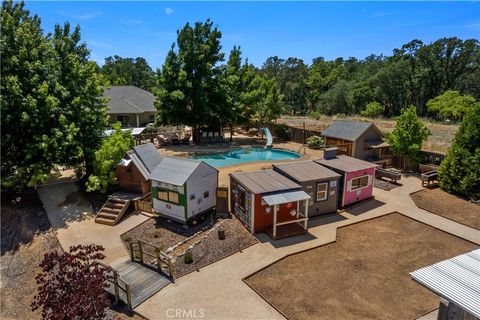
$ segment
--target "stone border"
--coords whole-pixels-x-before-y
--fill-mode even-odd
[[[480,229],[474,227],[458,221],[452,219],[439,214],[433,211],[420,206],[415,200],[412,196],[413,195],[417,193],[419,193],[426,190],[433,190],[431,189],[422,189],[417,191],[416,191],[409,194],[410,199],[413,201],[417,208],[424,210],[435,215],[446,219],[451,221],[476,230],[480,231]]]
[[[447,231],[438,228],[419,220],[408,216],[398,211],[394,211],[389,213],[373,217],[358,221],[353,222],[349,224],[340,226],[336,228],[335,240],[309,248],[300,250],[296,252],[290,253],[272,262],[252,273],[242,278],[243,282],[256,293],[268,304],[283,316],[287,319],[290,319],[259,292],[254,288],[248,284],[247,279],[283,260],[292,256],[303,253],[336,243],[338,230],[347,227],[353,226],[361,223],[368,222],[372,220],[384,217],[394,214],[398,214],[422,224],[460,239],[475,245],[479,245],[478,244]],[[412,319],[414,320],[429,313],[438,308],[437,306],[429,311]],[[365,201],[370,200],[374,197],[367,199],[363,200]]]

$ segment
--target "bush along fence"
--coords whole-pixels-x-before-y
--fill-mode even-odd
[[[307,139],[312,136],[321,136],[322,132],[318,131],[309,130],[305,129],[305,124],[303,125],[304,129],[289,126],[284,124],[270,124],[269,127],[270,130],[274,136],[281,140],[290,141],[305,144]]]

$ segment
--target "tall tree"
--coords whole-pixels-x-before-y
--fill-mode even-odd
[[[101,71],[109,81],[111,85],[131,85],[136,86],[145,90],[150,91],[156,86],[156,77],[155,73],[144,58],[140,57],[134,58],[123,58],[116,55],[105,58],[105,64],[102,66]]]
[[[466,95],[466,96],[461,95],[459,91],[447,90],[443,94],[432,99],[427,102],[428,111],[435,114],[444,119],[461,120],[466,113],[477,103],[474,97]]]
[[[245,114],[249,121],[258,125],[266,125],[279,117],[282,113],[283,109],[282,96],[279,91],[276,83],[274,79],[269,79],[266,77],[258,74],[253,80],[245,96],[246,102],[246,107]]]
[[[213,22],[208,19],[205,23],[198,22],[192,27],[188,22],[182,29],[177,32],[177,51],[174,43],[168,54],[162,69],[160,80],[160,88],[156,93],[156,106],[158,110],[157,123],[164,124],[182,124],[193,126],[193,140],[197,141],[197,132],[196,128],[200,125],[213,124],[220,125],[221,119],[219,111],[224,103],[224,97],[221,91],[220,79],[221,75],[221,68],[218,64],[225,58],[220,46],[221,33],[217,27],[213,27]]]
[[[439,169],[439,181],[441,188],[447,191],[473,197],[480,198],[480,103],[476,103],[467,113],[464,117],[459,129],[449,150]]]
[[[401,114],[396,120],[396,125],[393,131],[387,136],[387,140],[394,154],[404,157],[404,160],[408,159],[418,163],[422,160],[422,156],[421,152],[422,144],[428,137],[431,133],[429,129],[424,125],[422,121],[418,118],[415,106],[411,106],[404,109]]]

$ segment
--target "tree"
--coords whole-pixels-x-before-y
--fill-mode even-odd
[[[448,192],[452,192],[476,198],[480,198],[480,103],[477,103],[466,113],[453,141],[452,145],[449,149],[445,158],[442,162],[438,172],[440,187]]]
[[[106,123],[104,101],[99,98],[103,91],[93,63],[88,61],[88,49],[80,41],[80,32],[78,26],[71,34],[69,23],[62,28],[56,25],[54,35],[43,36],[40,20],[37,16],[30,16],[29,11],[24,9],[24,3],[14,3],[7,1],[2,3],[1,20],[2,29],[1,36],[1,102],[2,125],[1,136],[2,156],[1,173],[3,186],[21,188],[25,186],[32,186],[46,179],[52,168],[58,165],[74,166],[86,162],[88,167],[90,157],[99,142],[98,136]]]
[[[116,55],[105,58],[105,64],[102,66],[101,71],[109,81],[111,85],[132,85],[143,89],[149,91],[155,87],[156,83],[155,73],[144,58],[140,57],[134,58],[124,58]]]
[[[393,131],[388,135],[387,140],[394,154],[404,157],[404,160],[409,159],[416,162],[420,162],[422,160],[422,156],[421,152],[422,144],[428,137],[431,133],[430,131],[417,116],[416,110],[415,106],[410,106],[402,111],[401,115],[396,120],[396,125]]]
[[[118,123],[113,124],[113,128],[114,132],[103,140],[99,149],[95,153],[95,159],[93,163],[94,174],[90,176],[87,182],[87,191],[91,192],[92,191],[100,190],[101,193],[105,192],[109,186],[117,183],[117,179],[115,173],[116,166],[128,150],[134,146],[134,141],[130,131],[129,130],[123,131],[121,129],[121,124],[117,122]]]
[[[281,115],[283,110],[282,103],[283,96],[280,94],[274,79],[269,79],[264,76],[257,75],[253,80],[246,96],[246,105],[247,103],[246,111],[248,119],[252,122],[258,125],[264,125],[276,119]]]
[[[106,308],[111,304],[104,289],[108,286],[106,280],[111,278],[105,274],[105,268],[98,265],[95,261],[103,260],[105,256],[101,253],[105,249],[101,246],[91,244],[86,246],[81,245],[70,247],[69,252],[51,252],[46,254],[40,265],[42,272],[36,278],[38,290],[31,305],[33,311],[42,308],[42,318],[55,320],[68,319],[103,319],[106,315]]]
[[[385,109],[384,106],[377,102],[371,102],[367,104],[365,110],[364,109],[361,113],[361,115],[368,117],[374,117],[379,116],[383,114]]]
[[[213,27],[213,23],[209,19],[204,23],[196,22],[193,28],[188,22],[182,29],[177,32],[177,42],[178,50],[175,50],[175,43],[168,53],[161,72],[160,81],[160,88],[155,93],[157,97],[156,106],[158,110],[157,117],[157,124],[185,124],[193,127],[193,140],[197,142],[197,126],[207,124],[220,126],[221,118],[220,111],[224,103],[224,96],[221,89],[221,68],[218,64],[223,60],[224,54],[220,52],[221,48],[220,42],[221,34],[217,27]]]
[[[446,119],[461,120],[465,114],[475,105],[476,101],[474,97],[466,95],[466,96],[461,95],[459,91],[448,90],[442,94],[432,99],[427,102],[428,111],[432,113],[438,114],[441,118]]]

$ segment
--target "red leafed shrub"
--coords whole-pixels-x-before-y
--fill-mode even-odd
[[[42,272],[36,276],[36,280],[39,287],[37,293],[31,305],[33,311],[42,308],[42,319],[101,319],[105,317],[106,308],[111,304],[105,291],[107,277],[104,267],[98,265],[94,262],[102,260],[106,257],[101,253],[105,249],[101,246],[91,244],[70,247],[69,252],[51,252],[45,255],[41,264]]]

